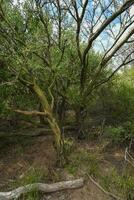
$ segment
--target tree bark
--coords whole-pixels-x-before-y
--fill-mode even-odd
[[[22,194],[26,194],[27,193],[35,190],[43,192],[48,193],[64,190],[69,189],[73,189],[82,187],[84,185],[84,181],[83,178],[78,179],[74,180],[60,182],[51,184],[37,183],[31,184],[24,186],[18,188],[8,192],[0,192],[0,199],[3,200],[8,200],[15,199],[19,198]]]
[[[39,116],[40,124],[45,124],[46,123],[45,116],[40,116],[42,115]],[[39,104],[39,111],[42,112],[43,112],[42,104],[40,102]]]
[[[42,108],[44,112],[45,114],[46,112],[46,115],[49,125],[53,132],[55,137],[55,145],[57,153],[57,157],[58,161],[61,166],[65,164],[66,162],[66,156],[64,150],[64,142],[62,134],[57,120],[53,113],[53,107],[52,109],[47,99],[46,95],[36,83],[34,83],[32,87],[32,88],[34,92],[37,96],[39,99],[42,106]]]
[[[61,125],[65,124],[64,123],[65,115],[65,111],[66,107],[65,109],[66,102],[64,98],[62,98],[61,102],[58,106],[58,115],[60,122]]]
[[[87,114],[86,108],[85,108],[82,106],[80,106],[78,110],[76,112],[76,121],[78,128],[78,139],[85,139],[86,135],[86,131],[85,128],[86,130],[84,122]]]

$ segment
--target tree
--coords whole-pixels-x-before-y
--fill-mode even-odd
[[[112,70],[111,74],[103,75],[106,70],[114,57],[118,55],[118,50],[122,48],[124,44],[129,41],[129,45],[131,45],[131,38],[134,32],[134,17],[131,10],[133,8],[134,0],[118,1],[119,0],[104,1],[98,0],[100,1],[93,0],[89,2],[88,0],[82,1],[68,0],[58,1],[60,0],[48,1],[38,0],[34,1],[30,0],[22,3],[18,2],[17,4],[10,0],[6,1],[1,0],[0,7],[1,29],[0,28],[2,45],[1,62],[4,62],[7,67],[6,69],[13,77],[7,77],[6,83],[2,81],[1,85],[10,83],[15,84],[18,82],[31,91],[39,100],[42,107],[42,112],[38,111],[24,111],[17,108],[15,111],[21,113],[29,115],[44,115],[46,117],[55,137],[55,141],[59,163],[64,163],[65,159],[64,148],[64,141],[58,120],[55,114],[55,105],[59,98],[70,103],[68,99],[68,91],[76,85],[78,92],[78,96],[81,100],[79,105],[78,116],[82,116],[81,114],[86,108],[87,103],[91,93],[101,85],[108,81],[121,67],[130,63],[133,59],[133,49],[124,57],[122,62],[119,62],[119,66]],[[101,43],[103,50],[93,69],[91,61],[90,60],[93,50],[99,42],[98,39],[101,37],[107,37],[107,40],[111,41],[107,49],[105,44]],[[118,23],[118,28],[116,27]]]
[[[89,98],[93,91],[95,90],[103,84],[110,80],[116,72],[120,70],[123,66],[127,65],[133,61],[133,56],[134,52],[132,48],[129,52],[125,50],[126,54],[122,60],[121,58],[119,64],[116,59],[120,60],[119,59],[119,50],[127,44],[129,43],[129,48],[133,42],[131,39],[134,33],[134,16],[132,11],[133,7],[134,1],[112,1],[108,2],[99,0],[100,1],[90,1],[86,0],[84,1],[67,1],[69,2],[64,1],[72,18],[74,19],[76,27],[76,38],[77,50],[79,59],[80,73],[80,95],[82,100],[82,104],[79,109],[79,116],[81,116],[86,106],[85,103]],[[94,69],[92,75],[90,72],[90,81],[88,74],[90,70],[89,69],[90,53],[95,45],[99,43],[100,39],[101,46],[98,47],[103,49],[103,53],[100,61]],[[102,77],[101,74],[103,70],[109,69],[109,64],[112,60],[116,60],[116,68],[113,69],[110,75],[108,72],[108,76]],[[81,41],[84,37],[84,48],[81,48]],[[108,45],[106,45],[105,39],[103,39],[107,37]],[[81,119],[78,121],[82,121]]]

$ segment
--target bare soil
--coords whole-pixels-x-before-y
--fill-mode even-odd
[[[31,166],[41,168],[48,169],[51,173],[51,170],[58,170],[56,164],[56,158],[55,151],[53,147],[53,138],[51,134],[49,135],[45,133],[40,136],[36,137],[26,136],[21,136],[25,133],[23,129],[21,134],[17,137],[15,131],[15,136],[6,136],[8,135],[3,136],[3,131],[0,137],[0,191],[8,191],[10,188],[10,183],[19,178],[22,177]],[[102,143],[99,141],[87,141],[89,142],[82,141],[77,141],[76,144],[77,148],[83,148],[87,149],[90,153],[99,152],[102,159],[100,164],[103,170],[102,170],[104,174],[108,173],[110,168],[114,166],[120,171],[124,164],[124,148],[108,149],[107,151],[104,147],[106,146],[107,142]],[[43,195],[42,200],[110,200],[111,198],[105,194],[99,189],[89,180],[87,179],[84,187],[79,189],[68,191],[58,192],[53,194]],[[66,180],[74,178],[67,174],[64,170],[61,179]],[[30,129],[30,133],[38,130]],[[51,182],[52,180],[51,178],[46,181]]]

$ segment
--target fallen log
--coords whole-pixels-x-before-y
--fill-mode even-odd
[[[31,184],[24,186],[22,186],[11,191],[7,192],[0,192],[0,200],[7,200],[16,199],[22,195],[35,190],[38,191],[46,193],[50,193],[63,190],[79,188],[83,186],[84,184],[84,179],[82,178],[79,179],[67,181],[64,181],[51,184],[37,183]]]

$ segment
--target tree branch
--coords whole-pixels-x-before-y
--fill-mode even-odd
[[[108,18],[104,21],[96,31],[90,38],[89,36],[88,43],[88,44],[84,51],[83,56],[83,61],[84,61],[88,52],[92,45],[92,43],[102,32],[106,27],[120,15],[131,6],[134,4],[134,0],[126,0],[124,4],[114,13]]]
[[[121,198],[112,193],[107,191],[103,188],[101,187],[103,186],[99,185],[100,184],[96,182],[92,177],[88,175],[89,178],[100,190],[107,195],[117,200],[121,200]]]
[[[123,66],[127,65],[132,62],[134,61],[133,57],[131,60],[128,60],[130,56],[134,53],[134,51],[133,51],[127,56],[126,57],[122,63],[110,74],[112,75],[110,75],[105,79],[104,79],[99,82],[95,84],[95,82],[93,82],[97,79],[94,79],[94,80],[92,83],[93,88],[92,86],[91,90],[89,90],[86,95],[89,96],[93,90],[94,90],[100,86],[106,83],[120,70]]]
[[[108,53],[106,53],[106,55],[104,59],[102,61],[102,66],[104,62],[105,65],[113,56],[128,40],[134,33],[134,23],[132,23],[130,27],[127,29],[126,30],[122,36],[120,37],[118,41]]]
[[[45,112],[35,111],[37,110],[31,111],[25,111],[17,109],[9,109],[11,110],[17,113],[18,113],[30,116],[33,115],[31,116],[36,116],[40,115],[43,116],[47,116],[47,113]]]

